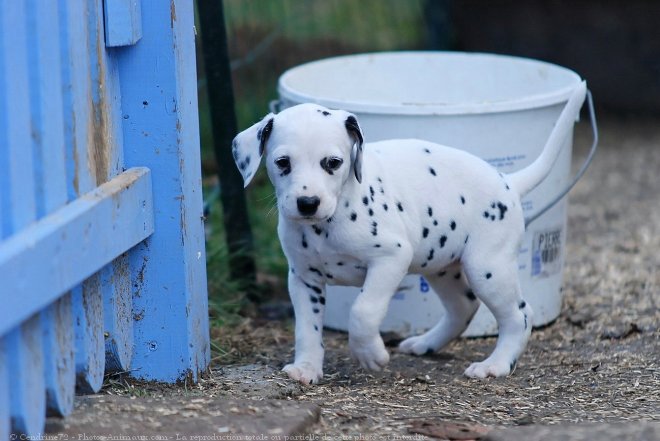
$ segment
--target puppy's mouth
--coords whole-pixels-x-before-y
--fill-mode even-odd
[[[309,225],[313,225],[327,220],[330,216],[305,215],[296,215],[294,216],[289,216],[289,219],[294,222]]]

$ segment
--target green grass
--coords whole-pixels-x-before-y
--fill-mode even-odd
[[[224,4],[230,50],[233,59],[241,59],[260,43],[270,38],[271,44],[256,59],[233,72],[237,114],[240,131],[267,114],[269,101],[276,98],[276,84],[279,77],[287,68],[312,60],[345,53],[416,49],[420,47],[423,40],[422,0],[225,0]],[[262,170],[247,190],[249,212],[255,243],[255,255],[259,273],[285,284],[287,265],[276,234],[277,214],[272,186]],[[245,303],[244,293],[238,284],[230,280],[227,264],[228,256],[224,238],[221,207],[216,201],[207,223],[212,231],[207,241],[207,268],[213,325],[230,326],[236,323],[238,314]],[[211,127],[203,71],[200,66],[199,96],[200,128],[206,195],[212,189],[214,168]]]

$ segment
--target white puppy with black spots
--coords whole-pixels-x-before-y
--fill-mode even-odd
[[[247,187],[253,177],[265,152],[267,172],[275,188],[279,213],[278,232],[289,266],[288,286],[296,317],[294,362],[283,367],[290,377],[309,385],[322,379],[324,351],[322,335],[326,285],[362,286],[360,293],[352,306],[349,319],[349,345],[352,355],[366,369],[381,370],[390,358],[378,331],[391,299],[406,273],[422,274],[440,298],[447,312],[437,325],[424,334],[403,340],[398,350],[417,355],[438,350],[462,333],[482,301],[497,319],[499,334],[495,350],[484,361],[472,363],[464,373],[469,377],[505,376],[511,373],[531,333],[532,309],[523,299],[519,283],[517,256],[525,228],[520,198],[541,182],[550,170],[584,100],[587,86],[583,82],[573,93],[560,116],[541,155],[529,167],[504,176],[481,159],[463,151],[417,139],[390,140],[365,144],[356,116],[341,110],[332,110],[313,104],[302,104],[268,116],[239,134],[233,142],[233,155]]]

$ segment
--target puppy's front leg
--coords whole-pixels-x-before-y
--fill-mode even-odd
[[[389,354],[386,349],[379,333],[380,325],[386,315],[389,303],[407,272],[409,266],[412,253],[401,250],[397,256],[377,259],[369,265],[365,283],[361,291],[351,309],[349,320],[349,345],[352,355],[360,364],[364,368],[378,371],[386,366],[389,361]]]
[[[290,270],[288,279],[289,293],[293,304],[295,315],[295,359],[294,363],[286,365],[283,369],[291,378],[305,384],[311,384],[318,383],[323,376],[322,367],[324,355],[324,348],[322,340],[323,320],[325,305],[325,284],[319,282],[311,277],[305,280]]]

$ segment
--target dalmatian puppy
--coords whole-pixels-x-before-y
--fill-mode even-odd
[[[328,109],[315,104],[301,104],[271,115],[237,135],[233,143],[233,155],[247,187],[265,154],[267,172],[275,188],[279,213],[278,235],[289,264],[288,286],[295,313],[295,361],[282,369],[292,378],[306,384],[318,383],[323,374],[324,348],[322,338],[326,285],[346,285],[362,287],[349,312],[349,349],[362,367],[377,371],[386,366],[390,358],[378,331],[391,299],[406,273],[423,274],[448,311],[430,331],[400,342],[399,351],[419,355],[439,350],[464,331],[482,301],[497,319],[499,334],[495,349],[485,360],[471,364],[464,375],[478,378],[506,376],[513,371],[531,333],[532,310],[523,298],[519,284],[517,255],[525,227],[520,198],[541,182],[550,170],[584,100],[587,86],[583,82],[573,93],[558,120],[540,156],[529,167],[504,176],[481,159],[463,151],[417,139],[390,140],[365,144],[356,116],[345,111]]]

